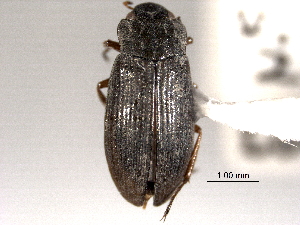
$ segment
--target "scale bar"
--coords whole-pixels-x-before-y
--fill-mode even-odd
[[[209,182],[260,182],[258,181],[206,181]]]

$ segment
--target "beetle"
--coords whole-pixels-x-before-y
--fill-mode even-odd
[[[121,20],[117,29],[119,42],[108,40],[104,43],[107,48],[113,48],[121,53],[116,57],[111,73],[110,78],[98,83],[97,89],[100,98],[106,105],[104,137],[105,141],[105,152],[110,172],[116,186],[123,197],[133,205],[146,207],[147,201],[153,196],[153,206],[159,206],[170,199],[162,219],[166,219],[176,195],[189,180],[195,163],[202,135],[201,128],[196,124],[196,104],[194,100],[194,87],[191,80],[189,64],[186,54],[186,45],[190,43],[192,39],[187,37],[186,30],[179,17],[176,17],[163,6],[153,3],[145,3],[137,5],[133,8],[128,5],[132,2],[124,2],[126,6],[132,10],[125,19]],[[102,89],[108,87],[107,97],[103,94]],[[194,145],[194,130],[199,134]]]

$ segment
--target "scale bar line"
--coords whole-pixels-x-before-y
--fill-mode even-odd
[[[258,181],[206,181],[209,182],[260,182]]]

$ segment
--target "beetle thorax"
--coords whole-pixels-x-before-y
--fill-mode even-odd
[[[121,47],[121,52],[127,54],[134,56],[140,57],[149,60],[159,60],[178,55],[184,55],[186,51],[186,41],[187,37],[185,28],[182,24],[179,18],[170,20],[170,19],[151,20],[149,21],[133,20],[125,19],[121,21],[118,27],[118,32],[119,40]]]

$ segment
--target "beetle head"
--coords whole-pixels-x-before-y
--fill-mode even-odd
[[[175,17],[172,13],[162,6],[154,3],[142,3],[144,4],[140,4],[135,7],[132,12],[131,12],[127,15],[126,19],[136,19],[144,21],[160,20],[167,19],[175,19]]]

